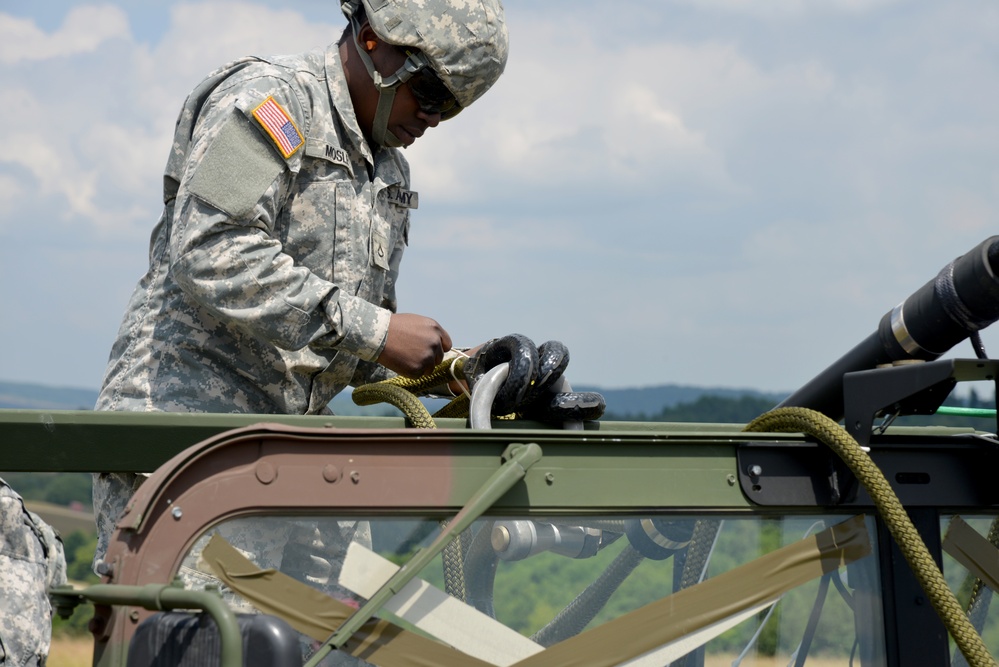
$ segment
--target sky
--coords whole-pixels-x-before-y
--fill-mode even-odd
[[[434,317],[461,346],[512,333],[564,342],[571,352],[569,382],[615,389],[670,384],[791,391],[808,381],[876,329],[882,315],[934,277],[941,268],[999,230],[999,5],[987,0],[646,0],[506,0],[511,53],[504,77],[473,107],[428,133],[406,152],[419,196],[399,286],[400,310]],[[5,98],[0,133],[0,380],[97,389],[129,295],[146,267],[150,232],[160,213],[162,178],[176,116],[187,93],[214,67],[245,54],[295,53],[334,42],[345,24],[336,2],[216,1],[0,2],[0,80]],[[999,356],[998,326],[983,333],[987,351]],[[965,342],[946,356],[972,357]]]

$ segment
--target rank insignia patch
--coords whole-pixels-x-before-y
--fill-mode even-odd
[[[282,154],[286,159],[295,153],[304,143],[304,139],[288,114],[272,97],[268,97],[265,101],[253,110],[252,114],[263,127],[275,142]]]

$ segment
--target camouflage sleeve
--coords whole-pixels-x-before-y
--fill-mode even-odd
[[[370,383],[378,382],[396,376],[396,373],[374,362],[368,362],[362,361],[357,364],[354,374],[348,385],[355,387]]]
[[[50,647],[52,610],[47,594],[47,586],[66,583],[66,564],[61,542],[50,527],[26,509],[20,496],[0,479],[0,592],[2,596],[0,607],[0,665],[44,665]]]
[[[284,82],[263,76],[243,83],[237,88],[217,92],[201,112],[176,200],[171,238],[171,273],[188,297],[213,315],[283,349],[295,350],[311,345],[337,347],[366,360],[376,359],[384,345],[390,313],[386,309],[344,292],[300,264],[283,249],[279,219],[289,200],[309,122],[293,90]],[[276,103],[280,120],[291,121],[292,127],[282,136],[287,143],[284,148],[261,130],[262,122],[253,115],[269,101]],[[333,226],[332,221],[316,221]]]

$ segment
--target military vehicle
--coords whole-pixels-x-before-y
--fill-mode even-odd
[[[875,332],[776,408],[748,425],[601,421],[595,397],[571,394],[563,359],[552,365],[523,337],[507,337],[456,370],[473,381],[468,417],[426,417],[394,388],[386,391],[407,413],[399,417],[308,417],[5,411],[0,469],[31,471],[145,471],[151,473],[120,519],[97,586],[51,591],[60,612],[93,602],[94,665],[107,667],[159,665],[583,665],[831,665],[888,666],[990,664],[999,652],[999,624],[989,602],[999,577],[999,530],[996,419],[976,428],[892,425],[898,415],[933,415],[960,381],[998,381],[999,361],[988,358],[976,333],[999,318],[999,237],[990,238],[959,258],[883,318]],[[975,358],[942,358],[952,347],[970,338]]]

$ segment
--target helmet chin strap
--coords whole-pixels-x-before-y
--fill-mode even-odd
[[[371,131],[373,141],[380,146],[396,148],[404,145],[387,127],[397,89],[412,73],[405,66],[393,75],[386,81],[376,69],[370,56],[361,46],[358,34],[359,27],[355,18],[350,18],[355,48],[360,57],[375,87],[380,92]],[[408,76],[402,77],[402,72],[407,72]]]
[[[380,146],[397,148],[404,145],[387,127],[396,94],[397,86],[378,86],[378,80],[373,78],[379,90],[379,98],[372,126],[372,140]]]

